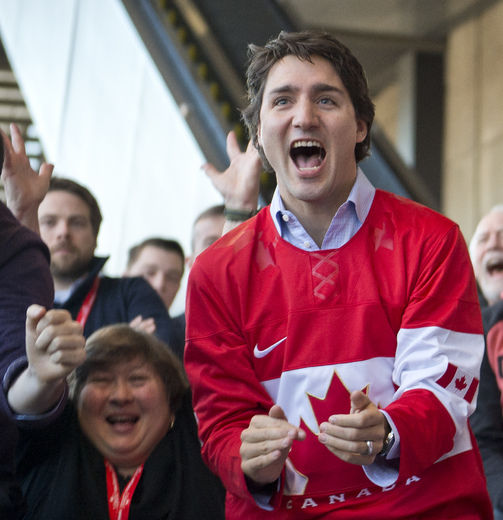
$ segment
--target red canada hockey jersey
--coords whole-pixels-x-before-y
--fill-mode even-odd
[[[378,189],[368,216],[357,234],[339,249],[305,252],[279,237],[268,208],[225,236],[198,257],[191,271],[187,299],[187,341],[185,363],[192,387],[204,458],[227,486],[227,519],[292,518],[382,519],[397,518],[459,519],[492,518],[480,458],[466,420],[475,407],[480,362],[484,346],[480,313],[471,266],[461,233],[454,223],[425,207]],[[397,469],[376,464],[364,467],[343,462],[318,442],[319,425],[332,414],[349,413],[351,391],[364,389],[372,401],[387,411],[400,437],[400,457]],[[281,489],[272,498],[269,511],[258,506],[248,491],[240,465],[240,435],[255,414],[266,414],[274,402],[283,407],[289,422],[305,429],[308,439],[294,443],[281,478]]]

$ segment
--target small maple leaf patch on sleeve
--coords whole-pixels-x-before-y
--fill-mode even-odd
[[[455,380],[455,388],[461,391],[465,389],[467,385],[465,381],[466,379],[463,375],[462,377]]]
[[[479,380],[475,377],[465,372],[460,368],[450,363],[449,363],[444,374],[435,382],[439,385],[449,391],[461,397],[467,401],[472,402],[479,384]]]

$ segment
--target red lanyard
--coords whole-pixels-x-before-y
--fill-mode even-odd
[[[84,328],[93,305],[96,297],[100,281],[98,275],[94,280],[92,285],[83,302],[76,319],[82,326]]]
[[[110,520],[127,520],[129,517],[129,511],[131,502],[134,492],[141,477],[143,469],[143,464],[137,468],[121,495],[120,492],[117,476],[112,464],[107,460],[105,460],[107,491],[109,515]]]

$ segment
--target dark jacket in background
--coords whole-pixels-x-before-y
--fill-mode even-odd
[[[117,323],[128,323],[138,315],[142,315],[144,319],[149,318],[154,318],[156,326],[156,336],[170,345],[172,349],[179,357],[183,359],[183,346],[173,319],[169,316],[161,299],[147,281],[140,277],[126,278],[113,278],[102,275],[96,298],[84,328],[84,334],[87,338],[96,330],[104,326]],[[64,308],[70,311],[74,320],[76,319],[81,306],[92,285],[95,278],[100,272],[108,258],[93,257],[90,270],[84,281],[63,305],[54,304],[56,308]]]
[[[0,379],[2,380],[8,367],[16,359],[25,355],[25,332],[26,308],[35,302],[48,308],[52,306],[53,296],[53,283],[49,268],[49,252],[38,236],[19,223],[4,204],[0,202]],[[14,452],[17,434],[15,425],[11,419],[11,413],[4,393],[0,391],[0,519],[7,520],[17,518],[21,502],[20,488],[14,483],[13,476]]]
[[[500,398],[500,391],[488,359],[486,349],[481,367],[479,392],[476,410],[470,420],[473,431],[477,439],[484,466],[489,493],[496,512],[503,512],[503,415]],[[493,305],[482,309],[485,337],[495,325],[503,320],[503,300]]]

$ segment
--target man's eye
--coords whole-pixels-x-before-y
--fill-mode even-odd
[[[274,100],[274,106],[282,106],[287,104],[288,103],[288,99],[285,97],[281,97]]]
[[[168,274],[166,278],[168,282],[175,284],[180,283],[182,275],[176,274]]]
[[[76,219],[71,222],[72,226],[79,228],[83,228],[87,226],[87,222],[86,220]]]
[[[48,227],[52,227],[55,225],[56,221],[53,219],[42,219],[40,222],[41,225],[44,226]]]
[[[333,99],[326,97],[319,99],[319,103],[323,105],[334,105],[335,103],[333,100]]]

